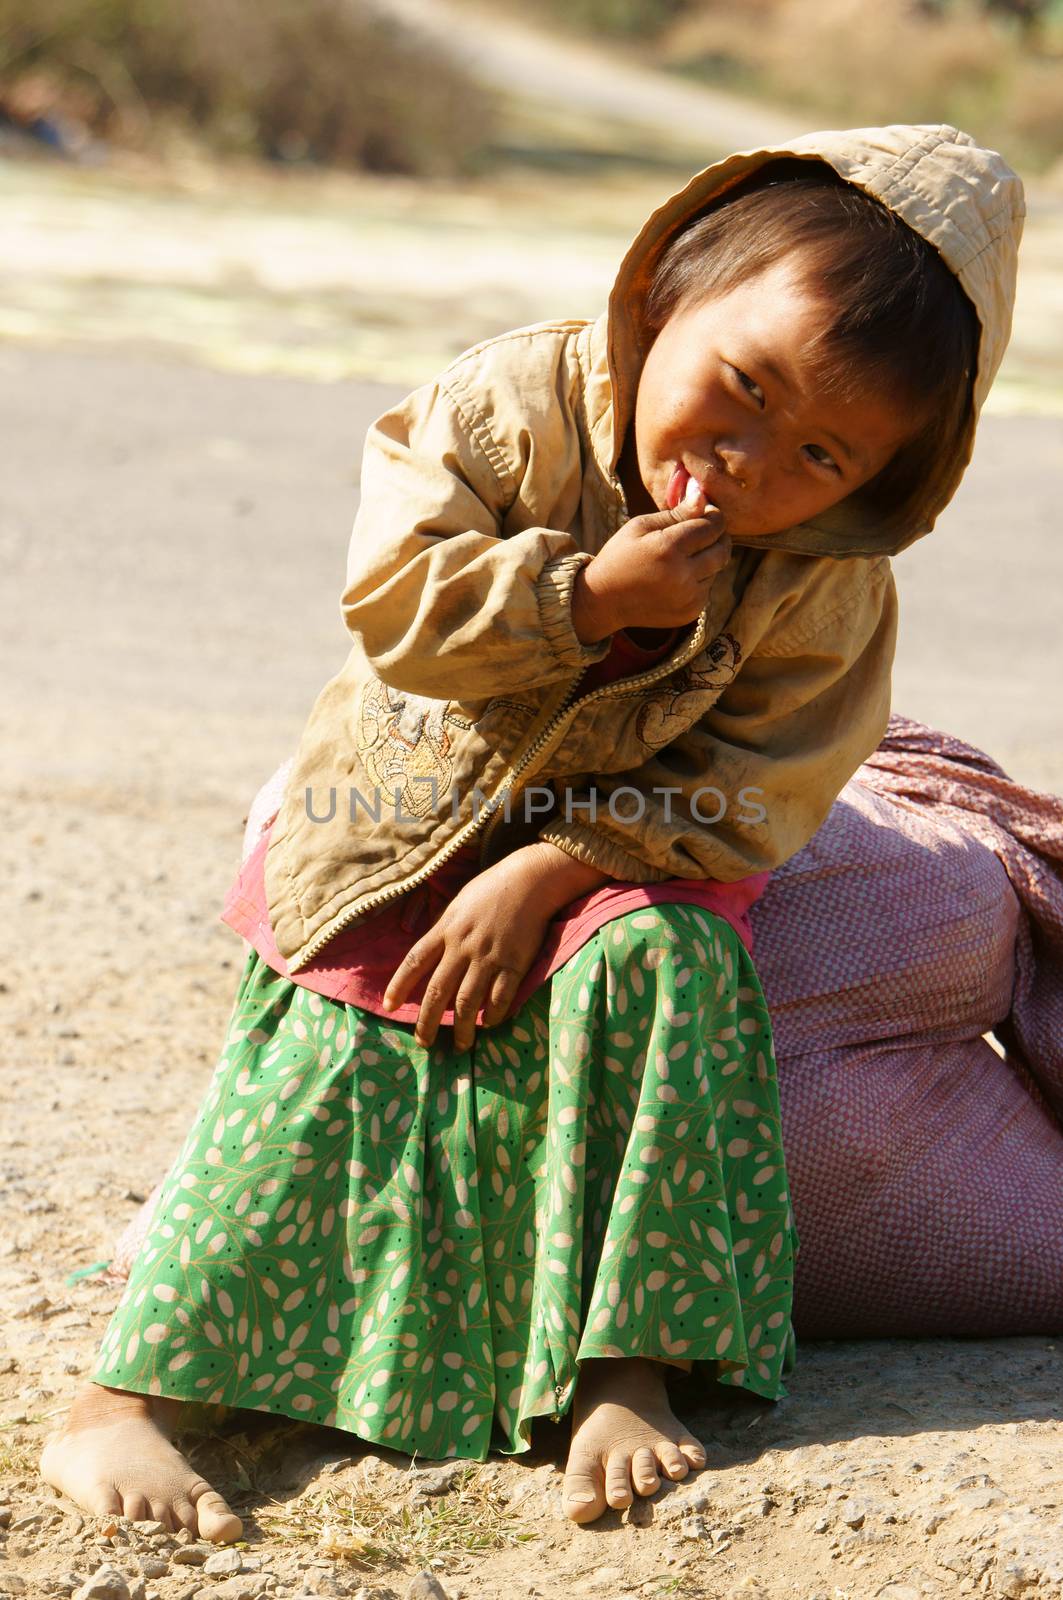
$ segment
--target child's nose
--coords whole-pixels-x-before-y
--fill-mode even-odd
[[[762,470],[761,452],[755,441],[743,439],[720,440],[716,446],[716,453],[729,477],[742,489],[755,489],[758,485]]]

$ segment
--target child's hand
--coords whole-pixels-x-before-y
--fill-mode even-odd
[[[483,1026],[502,1022],[522,980],[538,955],[550,920],[567,902],[609,880],[607,875],[581,863],[550,844],[540,842],[517,850],[477,876],[458,893],[432,928],[415,943],[390,980],[382,1000],[386,1008],[401,1004],[426,974],[430,974],[415,1028],[416,1042],[428,1047],[435,1040],[441,1014],[454,1000],[454,1046],[461,1051],[473,1045],[477,1014],[484,1007]]]
[[[713,580],[731,558],[731,543],[725,531],[723,514],[698,491],[674,509],[635,517],[619,528],[594,559],[578,571],[572,593],[572,615],[575,631],[583,644],[595,644],[610,634],[629,626],[676,627],[695,620],[705,608]]]

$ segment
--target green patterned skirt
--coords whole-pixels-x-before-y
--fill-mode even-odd
[[[790,1315],[796,1239],[787,1184],[768,1010],[748,952],[727,922],[691,904],[663,904],[625,914],[604,925],[505,1024],[479,1031],[471,1051],[456,1051],[449,1026],[425,1049],[411,1027],[323,997],[276,974],[253,952],[246,963],[214,1079],[161,1197],[92,1375],[109,1387],[314,1420],[424,1457],[484,1458],[490,1446],[525,1451],[533,1418],[566,1412],[582,1360],[623,1355],[707,1363],[718,1380],[776,1399],[795,1357]]]

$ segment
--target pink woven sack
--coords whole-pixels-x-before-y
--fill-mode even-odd
[[[844,791],[809,846],[776,872],[753,912],[756,963],[769,1001],[777,1049],[785,1147],[801,1244],[795,1280],[795,1326],[799,1336],[985,1335],[1056,1331],[1063,1323],[1063,1133],[1047,1103],[1063,1106],[1063,810],[1060,801],[1016,786],[980,752],[915,723],[893,717],[884,743]],[[1006,1060],[981,1036],[991,1029],[1010,1044]]]

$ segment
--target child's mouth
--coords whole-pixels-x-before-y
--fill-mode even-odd
[[[693,484],[700,491],[702,486],[697,485],[685,468],[680,462],[675,468],[670,479],[666,495],[667,505],[669,509],[675,510],[687,496]]]

